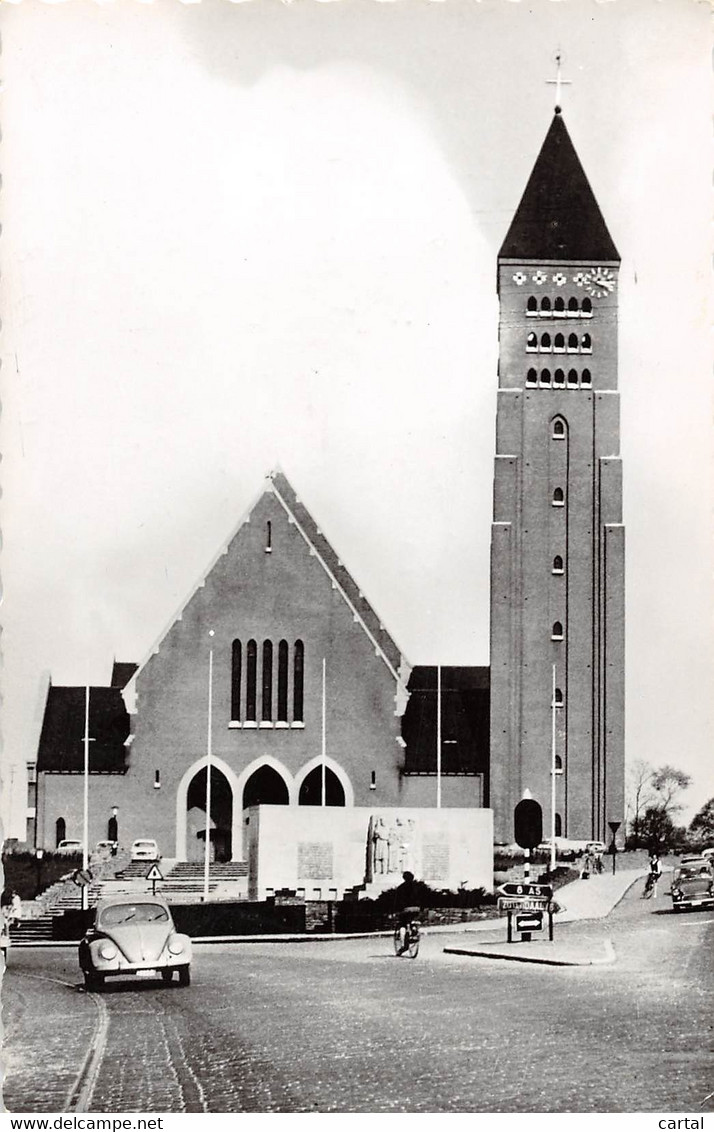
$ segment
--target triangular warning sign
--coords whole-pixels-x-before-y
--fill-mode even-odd
[[[147,874],[146,875],[146,879],[150,881],[159,881],[164,879],[164,878],[159,868],[158,864],[154,863],[151,866]]]

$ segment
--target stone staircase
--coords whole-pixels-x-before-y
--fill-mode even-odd
[[[37,916],[11,924],[9,932],[11,944],[21,944],[30,945],[40,942],[52,941],[53,935],[53,917],[47,914]]]

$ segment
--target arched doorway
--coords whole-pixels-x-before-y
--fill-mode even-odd
[[[64,817],[59,817],[56,821],[56,846],[59,846],[60,842],[66,838],[66,823]]]
[[[262,804],[269,805],[289,805],[289,792],[287,784],[281,775],[271,765],[262,765],[253,772],[244,785],[243,794],[243,809]]]
[[[233,796],[231,787],[225,775],[217,767],[211,766],[210,830],[210,859],[219,862],[226,862],[232,860],[232,840]],[[186,798],[186,858],[190,861],[203,860],[205,856],[207,768],[203,766],[193,777],[188,787]]]
[[[300,785],[298,801],[300,806],[318,806],[322,804],[322,770],[321,766],[315,766],[306,776]],[[345,806],[345,794],[342,784],[335,773],[327,766],[325,772],[325,805],[330,806]]]

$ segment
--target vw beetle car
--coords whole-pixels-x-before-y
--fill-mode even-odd
[[[712,868],[711,861],[704,856],[683,858],[679,867],[675,870],[672,882],[671,891],[674,912],[683,908],[702,907],[708,905],[714,905],[714,875]]]
[[[94,923],[79,944],[79,963],[84,975],[86,988],[94,990],[100,988],[108,976],[135,976],[161,975],[165,983],[169,983],[177,971],[179,984],[185,986],[189,985],[192,954],[191,939],[186,935],[177,933],[167,904],[162,898],[154,896],[130,896],[124,895],[103,900],[97,905]]]

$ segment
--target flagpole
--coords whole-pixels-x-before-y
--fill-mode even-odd
[[[556,668],[554,664],[552,670],[551,735],[551,835],[550,860],[550,868],[553,872],[556,867],[556,845],[555,841],[556,833]]]
[[[83,872],[87,872],[89,864],[88,837],[88,805],[89,783],[89,714],[90,686],[85,686],[85,716],[84,739],[84,769],[83,792]],[[85,910],[88,906],[88,886],[85,882],[81,888],[81,907]]]
[[[436,763],[437,786],[436,795],[436,804],[437,808],[441,808],[441,750],[442,746],[441,735],[441,716],[442,712],[441,699],[441,666],[437,664],[437,740]]]
[[[321,759],[321,806],[326,806],[326,659],[323,657],[322,668],[322,736]]]
[[[211,770],[212,748],[212,695],[213,673],[213,649],[211,646],[209,653],[208,700],[207,739],[207,756],[206,769],[207,773],[206,790],[206,821],[204,855],[204,878],[203,901],[207,902],[209,893],[210,855],[211,796]],[[208,634],[211,638],[215,635],[212,629]]]

